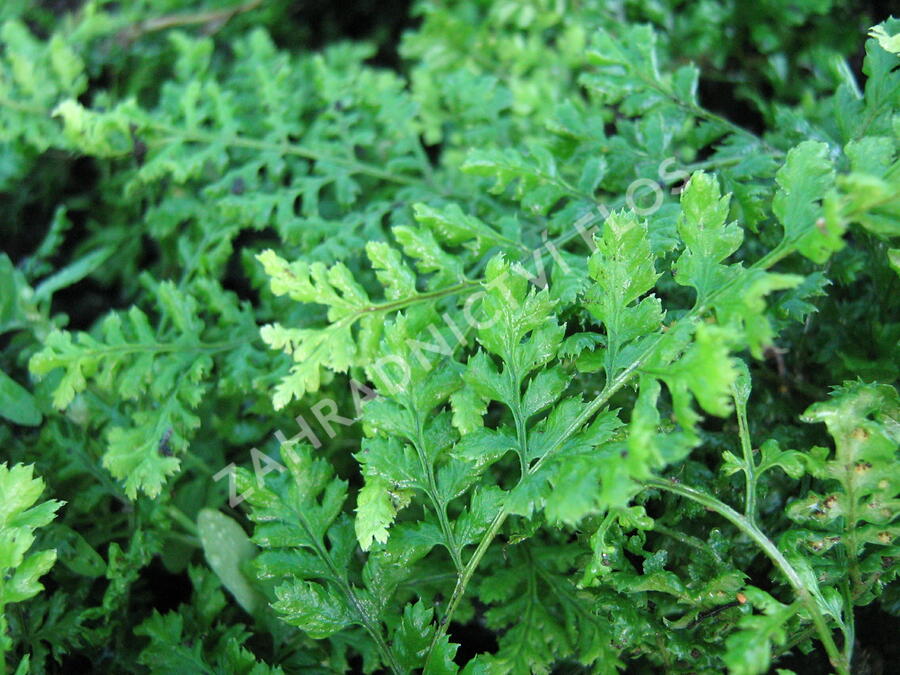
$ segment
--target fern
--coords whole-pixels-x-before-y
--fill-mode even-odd
[[[765,296],[799,286],[804,277],[767,270],[794,251],[820,261],[834,250],[830,233],[822,228],[822,196],[832,188],[834,172],[823,144],[805,143],[787,153],[771,208],[784,227],[781,241],[751,266],[724,262],[740,248],[744,233],[728,221],[729,203],[714,179],[703,173],[695,174],[682,194],[676,230],[681,251],[672,264],[674,282],[694,289],[694,305],[674,311],[679,318],[667,326],[661,300],[650,294],[660,279],[647,225],[631,215],[614,214],[606,221],[587,268],[597,291],[588,290],[584,307],[604,332],[597,340],[583,339],[575,350],[600,344],[581,357],[581,370],[604,370],[603,389],[592,402],[562,397],[573,374],[571,362],[557,362],[564,335],[553,314],[572,311],[552,289],[527,291],[527,281],[499,256],[485,267],[477,336],[483,350],[470,355],[460,381],[453,351],[439,368],[405,366],[407,382],[437,383],[407,392],[371,365],[388,355],[402,365],[416,362],[403,343],[422,338],[428,312],[418,308],[402,309],[394,327],[386,331],[382,348],[356,363],[338,358],[336,370],[368,365],[368,375],[387,399],[367,404],[363,419],[376,434],[359,457],[366,480],[357,505],[357,534],[363,547],[377,552],[410,526],[394,521],[421,499],[423,519],[414,528],[423,547],[443,546],[457,572],[458,583],[431,641],[431,655],[439,654],[447,619],[457,609],[471,576],[509,516],[534,518],[543,512],[548,524],[574,525],[589,516],[618,513],[647,486],[663,487],[651,477],[667,465],[681,460],[701,441],[694,401],[708,414],[729,416],[732,394],[742,372],[731,353],[746,347],[759,358],[776,337],[766,313]],[[565,198],[585,198],[556,172],[548,153],[535,150],[536,164],[514,153],[475,152],[461,168],[498,179],[493,191],[501,195],[512,181],[521,180],[511,198],[541,215]],[[553,621],[544,603],[538,607],[534,563],[526,570],[512,576],[526,581],[521,602],[504,609],[526,617],[510,634],[493,664],[502,670],[538,669],[564,655],[541,646]],[[611,58],[611,64],[636,64],[623,75],[639,83],[634,90],[656,92],[646,105],[676,105],[714,124],[722,123],[690,103],[690,89],[658,75],[646,50]],[[328,303],[333,327],[368,303],[368,297],[338,283],[339,267],[329,287],[313,288],[303,267],[296,274],[295,299]],[[761,532],[757,537],[763,550],[775,557],[810,612],[833,660],[839,658],[830,634],[825,632],[823,611],[839,619],[814,581],[798,582],[800,573]],[[750,673],[766,669],[773,646],[785,643],[784,626],[798,611],[750,591],[741,595],[766,613],[771,638],[745,666]],[[509,451],[518,461],[518,481],[488,510],[483,504],[485,469],[500,462]],[[679,604],[700,604],[678,581],[651,578],[646,566],[641,580],[619,581],[619,592],[654,591],[673,595]],[[636,379],[639,393],[626,427],[606,405],[622,387]],[[499,402],[509,411],[510,423],[482,427],[481,417],[491,402]],[[661,432],[660,383],[666,384],[677,428]],[[453,524],[480,511],[479,539],[461,538]],[[595,558],[586,580],[596,579],[608,554],[606,536],[595,539]],[[416,287],[412,275],[398,260],[390,278],[382,271],[382,281]],[[722,657],[738,669],[734,655],[747,649],[737,632]],[[724,575],[715,587],[735,592],[743,586],[739,577]],[[433,409],[451,394],[454,432],[445,413]],[[600,651],[579,657],[592,664],[603,652],[607,664],[614,655]],[[471,507],[452,502],[472,489]],[[760,626],[761,618],[746,618],[737,628]],[[731,519],[745,529],[754,529],[751,510],[746,521]],[[421,248],[403,248],[409,256],[421,259]],[[436,263],[418,267],[425,274],[442,268]],[[454,477],[454,490],[443,488],[442,477]],[[549,407],[553,409],[534,424],[529,420]],[[466,562],[465,548],[470,543],[478,545]],[[602,85],[624,91],[615,79]],[[490,602],[511,598],[487,593]],[[785,464],[788,455],[765,460]],[[502,576],[492,583],[511,588]],[[638,103],[622,98],[625,109]],[[373,344],[361,334],[358,343]],[[554,642],[565,644],[562,632]]]
[[[82,332],[73,339],[72,333],[58,331],[50,333],[43,349],[31,358],[31,370],[42,375],[60,367],[65,372],[54,389],[53,405],[60,409],[70,406],[77,395],[85,391],[90,381],[101,392],[111,394],[125,401],[139,401],[143,404],[134,410],[127,421],[122,420],[106,429],[107,447],[103,462],[114,478],[124,480],[126,493],[133,498],[140,490],[152,496],[158,496],[167,477],[178,471],[179,460],[174,454],[186,451],[189,439],[200,423],[194,412],[207,390],[203,379],[213,367],[213,354],[240,346],[241,340],[207,343],[201,340],[202,324],[197,315],[197,304],[195,298],[180,292],[170,281],[156,285],[160,304],[160,328],[169,335],[163,337],[139,308],[133,306],[125,318],[113,313],[103,321],[101,340]]]
[[[36,538],[36,530],[49,524],[63,503],[57,500],[49,500],[37,503],[44,488],[43,480],[33,477],[33,466],[15,465],[10,468],[5,461],[0,467],[0,489],[5,497],[0,512],[0,656],[6,669],[6,654],[13,644],[8,634],[7,606],[30,599],[45,588],[38,580],[47,573],[56,561],[56,551],[52,549],[28,553]],[[27,671],[29,661],[27,655],[20,665],[18,672],[23,668]]]
[[[750,13],[740,3],[491,1],[416,2],[416,26],[381,7],[371,40],[332,41],[332,20],[286,2],[90,2],[57,16],[41,3],[8,2],[0,10],[0,197],[12,226],[0,264],[0,441],[10,457],[0,470],[9,551],[0,589],[27,588],[6,598],[0,648],[21,673],[64,670],[242,672],[545,673],[569,670],[764,673],[798,651],[844,675],[873,644],[862,622],[896,614],[898,296],[897,19],[872,27],[858,79],[852,60],[874,18],[833,2],[761,3]],[[44,483],[32,478],[31,463],[67,507],[52,524],[59,500],[34,507]],[[736,100],[713,112],[704,103],[721,86]],[[43,574],[55,593],[38,595]]]
[[[896,456],[898,440],[894,424],[898,414],[896,389],[889,386],[846,383],[834,390],[830,400],[812,405],[804,414],[804,421],[825,423],[834,440],[835,452],[832,458],[828,449],[816,447],[803,457],[808,472],[835,491],[822,493],[814,492],[789,504],[787,513],[792,520],[809,528],[790,531],[789,541],[815,556],[811,562],[820,579],[829,586],[840,586],[851,604],[865,604],[897,573],[890,560],[897,535],[897,504],[898,488],[890,467]]]

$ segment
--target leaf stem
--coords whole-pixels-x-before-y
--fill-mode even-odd
[[[468,290],[473,290],[481,286],[481,280],[466,280],[451,286],[392,301],[369,305],[340,320],[345,322],[349,319],[351,323],[368,313],[395,311],[426,300],[438,299]]]
[[[445,613],[433,638],[429,650],[429,654],[432,652],[439,640],[444,634],[455,611],[465,592],[467,586],[484,555],[510,513],[503,507],[493,519],[472,556],[457,579],[456,585],[447,606]]]
[[[517,453],[519,457],[520,467],[520,481],[524,479],[528,473],[529,465],[528,455],[527,432],[525,424],[525,420],[522,413],[522,396],[521,392],[522,380],[518,372],[513,377],[513,389],[515,393],[515,404],[511,409],[516,429],[517,439]]]
[[[180,543],[196,549],[201,549],[203,548],[200,540],[195,537],[176,532],[166,532],[162,534],[166,539]]]
[[[161,124],[149,124],[151,128],[172,136],[158,139],[158,144],[167,145],[174,141],[201,143],[209,145],[216,144],[259,151],[272,151],[287,155],[293,155],[307,160],[340,166],[355,172],[402,185],[413,186],[422,184],[422,180],[416,177],[397,174],[357,160],[327,154],[303,145],[287,142],[277,143],[234,135],[227,137],[196,131],[187,131]],[[150,145],[156,145],[155,141]]]
[[[211,343],[179,341],[167,343],[160,342],[151,344],[133,343],[128,343],[116,345],[106,345],[99,342],[100,346],[92,349],[80,349],[78,358],[102,358],[109,355],[118,354],[143,353],[151,352],[160,353],[191,352],[212,352],[227,351],[241,345],[259,339],[258,331],[254,331],[239,339],[235,340]],[[84,343],[79,343],[77,347],[85,347]]]
[[[168,515],[177,522],[190,534],[197,538],[198,535],[198,529],[194,521],[185,514],[177,507],[173,505],[170,505],[167,510]]]
[[[644,482],[645,488],[653,488],[669,492],[689,499],[719,514],[734,525],[760,547],[785,576],[798,597],[809,613],[821,641],[832,665],[840,675],[850,675],[848,660],[838,649],[814,595],[814,591],[807,587],[800,575],[771,540],[747,518],[713,496],[687,486],[664,479],[650,479]]]
[[[493,519],[475,551],[459,577],[446,609],[445,613],[431,643],[429,654],[433,649],[446,631],[453,614],[462,598],[469,583],[481,560],[509,515],[508,507],[504,505]],[[604,389],[570,424],[554,445],[550,447],[546,453],[520,476],[519,484],[539,470],[547,458],[558,450],[572,434],[576,431],[602,407],[629,379],[628,374],[634,372],[638,366],[638,362],[634,362],[607,385]]]
[[[732,385],[732,390],[739,430],[739,434],[742,450],[745,480],[745,516],[751,524],[756,524],[757,504],[757,483],[758,477],[756,471],[757,466],[753,454],[747,416],[746,401],[738,395]]]
[[[708,543],[699,538],[683,532],[669,528],[661,524],[655,520],[651,531],[652,531],[675,540],[685,545],[711,555],[716,559],[720,560],[718,554],[712,549]]]
[[[415,418],[417,438],[414,444],[419,461],[421,469],[426,479],[426,492],[438,518],[441,530],[449,553],[454,566],[458,572],[463,568],[460,551],[447,515],[446,502],[440,498],[432,463],[429,459],[426,450],[426,443],[421,418],[416,411]]]
[[[850,587],[850,583],[845,577],[841,584],[841,591],[843,598],[845,610],[844,622],[842,627],[844,635],[844,657],[847,663],[851,663],[853,650],[855,643],[855,631],[854,598]]]
[[[168,29],[174,27],[201,24],[205,24],[209,27],[218,28],[236,15],[251,11],[261,4],[263,0],[250,0],[247,2],[231,7],[216,10],[166,15],[145,20],[128,27],[120,32],[118,36],[120,40],[131,42],[145,34]]]

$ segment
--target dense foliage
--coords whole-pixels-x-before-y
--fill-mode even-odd
[[[376,8],[299,10],[288,0],[17,2],[0,6],[0,204],[5,252],[0,259],[0,659],[4,672],[303,673],[652,673],[881,672],[900,652],[877,636],[898,626],[900,284],[900,22],[862,3],[718,0],[460,0]]]

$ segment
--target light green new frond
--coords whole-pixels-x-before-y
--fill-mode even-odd
[[[720,264],[739,248],[743,240],[743,230],[734,223],[726,224],[729,212],[729,194],[722,197],[716,177],[705,173],[694,173],[681,197],[682,210],[678,222],[678,232],[685,245],[685,250],[678,259],[675,266],[675,278],[678,283],[696,288],[697,294],[697,303],[702,304],[712,291],[718,289],[729,276],[729,267]]]
[[[750,268],[731,278],[729,285],[721,289],[712,303],[718,321],[724,326],[734,329],[748,347],[755,358],[762,358],[764,349],[772,345],[775,336],[765,298],[775,291],[791,289],[801,284],[804,278],[800,275],[771,273],[758,268]]]
[[[0,663],[4,663],[3,654],[11,648],[12,644],[7,634],[8,626],[4,611],[7,605],[24,601],[36,595],[44,588],[39,579],[51,569],[57,557],[54,549],[27,554],[35,540],[35,531],[51,522],[63,502],[53,499],[36,504],[45,487],[42,479],[33,477],[33,467],[17,464],[10,468],[5,462],[0,465],[0,568]]]
[[[260,253],[257,257],[269,277],[272,290],[276,295],[287,295],[298,302],[323,304],[329,308],[329,321],[337,321],[358,310],[369,302],[366,292],[355,280],[346,266],[339,262],[330,268],[321,263],[308,264],[300,260],[289,264],[270,249]]]
[[[633,213],[620,211],[612,214],[604,223],[603,235],[597,240],[597,249],[591,258],[588,269],[602,291],[601,298],[604,315],[596,317],[609,325],[613,320],[613,307],[625,307],[653,288],[660,275],[655,268],[655,256],[651,251],[647,224],[639,221]],[[619,326],[612,325],[610,330],[621,330]]]
[[[701,323],[694,330],[681,324],[664,336],[653,356],[640,370],[640,391],[632,416],[629,432],[629,450],[626,463],[634,476],[642,478],[650,477],[652,471],[683,458],[700,440],[697,424],[701,419],[693,404],[694,399],[703,411],[725,418],[731,411],[731,387],[738,377],[738,360],[730,354],[735,342],[734,333],[722,327]],[[672,398],[673,416],[679,428],[665,433],[660,432],[661,421],[657,405],[661,391],[657,379],[666,385]]]
[[[692,423],[688,393],[696,399],[701,408],[714,415],[725,417],[732,411],[730,390],[738,375],[736,360],[730,356],[729,344],[731,336],[726,330],[713,325],[701,324],[697,329],[692,345],[677,361],[666,369],[662,378],[667,384],[673,397],[673,405],[676,417],[686,427]]]
[[[653,289],[660,275],[655,268],[655,255],[651,252],[648,226],[631,213],[615,212],[605,222],[602,236],[596,241],[597,249],[589,260],[588,271],[597,284],[588,292],[586,308],[605,328],[607,348],[603,353],[607,377],[612,378],[623,367],[632,361],[633,353],[640,348],[640,338],[657,333],[662,324],[663,313],[659,299],[653,294],[642,297]]]
[[[342,373],[360,360],[353,330],[354,323],[378,308],[370,305],[368,294],[353,278],[347,267],[339,263],[330,268],[320,263],[309,264],[301,261],[289,263],[268,249],[257,256],[269,276],[272,290],[276,295],[286,295],[299,302],[327,305],[330,324],[322,328],[290,328],[277,324],[264,325],[260,332],[263,339],[271,348],[281,350],[291,355],[294,361],[290,374],[277,386],[273,400],[276,409],[281,408],[294,398],[300,399],[307,391],[315,391],[320,387],[322,367]],[[381,247],[370,247],[368,251],[376,266],[380,266],[379,277],[388,280],[393,293],[406,275],[398,257],[389,258]],[[360,331],[377,330],[374,324],[363,322]],[[392,274],[384,266],[392,262],[396,265]]]
[[[562,333],[552,314],[554,303],[547,289],[538,291],[501,256],[495,256],[487,265],[484,284],[487,291],[482,304],[478,335],[482,345],[524,374],[545,363],[553,357],[562,339]],[[529,341],[529,347],[522,347],[522,339],[528,334],[532,334],[533,340]]]
[[[729,265],[723,263],[740,248],[743,238],[743,230],[735,223],[726,223],[729,212],[729,195],[721,195],[717,179],[709,174],[695,173],[681,197],[682,210],[678,222],[678,231],[685,244],[685,249],[674,264],[675,282],[697,289],[696,308],[711,305],[720,324],[736,330],[736,340],[745,342],[755,357],[761,358],[763,349],[771,344],[774,335],[766,311],[765,297],[774,291],[792,288],[803,282],[802,276],[771,273],[757,267],[746,269],[739,264]]]
[[[852,129],[853,138],[857,139],[865,135],[876,135],[896,137],[896,113],[900,92],[900,73],[897,69],[898,54],[889,47],[896,42],[896,37],[900,31],[900,19],[891,16],[874,29],[893,36],[887,47],[879,34],[866,41],[865,47],[866,53],[862,68],[867,77],[864,96],[865,114],[860,116],[857,126]]]
[[[428,226],[398,226],[393,228],[392,233],[405,254],[416,261],[416,267],[420,273],[432,275],[431,282],[432,288],[461,281],[464,277],[463,266],[459,258],[444,250],[440,245],[434,233]]]
[[[392,483],[376,474],[367,476],[365,484],[360,490],[357,497],[356,515],[354,522],[356,536],[363,550],[369,550],[374,542],[385,543],[388,538],[388,531],[396,516],[397,511],[391,491]]]
[[[554,362],[563,343],[564,326],[557,324],[548,290],[535,291],[499,256],[489,263],[486,275],[486,293],[480,315],[479,340],[486,350],[470,356],[464,379],[466,386],[485,406],[491,401],[501,402],[511,413],[511,421],[463,435],[453,452],[484,468],[498,461],[511,450],[518,455],[521,475],[519,481],[504,498],[504,506],[509,513],[530,517],[543,509],[551,523],[574,525],[587,516],[603,509],[609,501],[618,501],[615,485],[619,480],[616,461],[610,461],[607,447],[620,423],[615,413],[600,414],[592,421],[582,415],[585,405],[579,396],[563,398],[572,378],[567,365]],[[640,294],[647,281],[638,275],[637,287],[626,287],[624,293]],[[499,356],[500,366],[495,363],[494,358]]]
[[[900,33],[891,35],[883,24],[870,28],[868,35],[872,38],[876,39],[881,47],[886,51],[890,52],[896,55],[900,55]]]
[[[133,101],[126,101],[119,104],[112,110],[100,112],[86,108],[75,99],[67,99],[53,109],[52,116],[61,118],[63,125],[63,132],[68,141],[83,153],[106,158],[114,158],[128,155],[133,149],[133,134],[144,116]]]
[[[0,27],[0,41],[4,47],[0,62],[0,140],[22,146],[20,150],[28,152],[42,152],[51,146],[63,142],[58,125],[45,114],[63,100],[83,94],[88,84],[84,61],[71,44],[61,33],[46,41],[39,41],[23,23],[17,20],[9,20]]]
[[[366,245],[366,253],[376,272],[376,276],[385,289],[385,298],[389,300],[396,300],[415,295],[417,291],[415,273],[404,263],[401,253],[386,243],[370,241]]]
[[[309,392],[318,390],[322,380],[322,371],[345,372],[352,366],[367,367],[378,352],[386,317],[406,308],[429,303],[476,288],[476,283],[462,280],[460,264],[438,246],[430,230],[396,226],[394,232],[405,253],[415,260],[421,273],[439,272],[431,280],[443,283],[434,290],[420,292],[416,287],[416,278],[397,250],[382,242],[370,242],[365,249],[386,296],[383,301],[374,301],[345,265],[338,263],[329,268],[320,263],[295,262],[290,264],[269,249],[257,257],[270,277],[273,293],[286,296],[300,302],[327,306],[328,324],[322,327],[287,327],[277,323],[263,326],[260,332],[263,339],[270,347],[290,354],[294,361],[291,371],[276,387],[272,402],[277,409]],[[448,277],[447,270],[452,270],[456,273]]]

